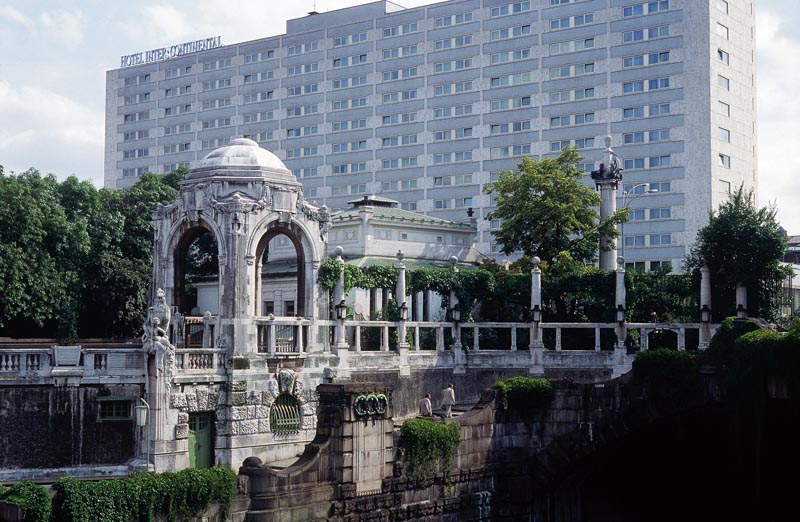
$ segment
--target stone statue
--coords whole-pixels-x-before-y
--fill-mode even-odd
[[[169,391],[175,371],[175,348],[171,343],[167,334],[171,316],[171,312],[166,300],[164,290],[159,288],[156,293],[153,305],[148,310],[148,317],[144,325],[144,333],[142,337],[143,349],[145,353],[155,355],[157,367],[163,376],[165,387]]]

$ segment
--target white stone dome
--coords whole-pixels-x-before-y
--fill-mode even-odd
[[[288,170],[284,163],[273,153],[259,146],[255,141],[245,138],[238,138],[231,141],[229,145],[218,148],[209,153],[195,167],[199,169],[207,168],[232,167],[258,167],[273,170],[284,171]]]

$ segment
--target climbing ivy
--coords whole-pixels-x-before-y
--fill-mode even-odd
[[[0,499],[20,505],[23,509],[23,522],[49,522],[52,508],[50,496],[45,488],[30,481],[24,481],[7,488],[0,487]]]
[[[443,295],[445,306],[451,290],[455,291],[461,305],[462,318],[469,317],[475,301],[490,294],[494,289],[494,277],[490,272],[481,269],[463,270],[456,272],[450,267],[430,267],[407,271],[407,287],[409,292],[433,291]],[[339,277],[344,270],[344,289],[347,294],[353,287],[362,289],[395,288],[399,271],[395,267],[386,265],[373,265],[362,269],[350,264],[344,264],[344,268],[334,258],[328,258],[320,267],[318,281],[321,286],[328,289],[334,288]]]
[[[684,406],[698,396],[701,390],[701,382],[696,357],[688,352],[662,348],[637,353],[633,365],[633,373],[636,380],[645,386],[647,395],[658,408],[673,409]]]
[[[519,413],[530,413],[548,404],[553,396],[553,386],[550,380],[543,378],[536,378],[521,376],[517,376],[497,381],[492,387],[496,392],[498,401],[504,409]]]
[[[408,419],[401,425],[399,444],[405,453],[403,459],[411,475],[420,478],[427,478],[430,473],[437,473],[441,467],[445,474],[446,480],[449,480],[450,465],[456,449],[461,441],[459,425],[454,423],[436,423],[426,419]]]
[[[62,522],[150,522],[156,517],[173,520],[196,516],[213,503],[219,503],[223,521],[228,519],[232,499],[236,489],[236,477],[229,468],[216,467],[207,469],[186,469],[176,473],[135,473],[124,479],[92,482],[79,481],[66,477],[59,480],[55,485],[57,492],[54,502],[54,519]]]

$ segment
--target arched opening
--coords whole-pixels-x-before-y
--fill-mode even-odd
[[[306,313],[305,306],[305,268],[304,264],[305,258],[300,238],[291,230],[281,226],[277,226],[266,232],[259,242],[256,250],[255,279],[257,283],[254,314],[258,316],[267,316],[271,314],[281,317],[293,316],[304,317]]]
[[[301,409],[299,403],[295,397],[287,393],[283,393],[278,396],[270,409],[270,430],[276,434],[287,434],[294,433],[300,430],[301,424]]]
[[[189,316],[202,316],[207,310],[215,315],[219,312],[219,276],[218,245],[213,232],[201,223],[185,232],[176,246],[174,254],[174,279],[173,304],[182,315]]]
[[[652,350],[660,348],[665,348],[674,350],[678,350],[678,333],[668,329],[657,329],[648,333],[648,349]]]

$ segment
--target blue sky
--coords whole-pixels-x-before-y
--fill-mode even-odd
[[[105,88],[105,71],[117,67],[121,55],[221,34],[223,43],[234,43],[285,32],[285,19],[301,17],[313,8],[314,1],[280,2],[273,0],[172,0],[168,1],[71,0],[0,0],[0,163],[9,171],[22,171],[32,166],[62,178],[74,174],[101,187],[103,176]],[[797,137],[800,130],[800,86],[800,6],[798,0],[757,0],[759,191],[759,204],[777,203],[781,223],[791,234],[800,234],[800,183],[794,179],[795,161],[787,152],[798,150]],[[317,0],[316,9],[321,12],[362,3],[358,0]],[[425,0],[398,0],[407,8],[431,3]]]

